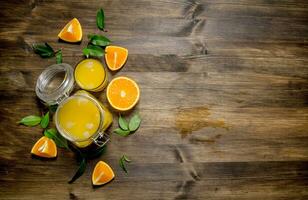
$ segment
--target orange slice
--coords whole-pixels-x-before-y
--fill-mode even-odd
[[[65,26],[60,32],[58,35],[59,38],[67,42],[77,42],[81,41],[82,37],[82,28],[80,22],[79,23],[78,19],[75,18],[73,19],[65,25]]]
[[[37,156],[47,158],[53,158],[57,156],[57,150],[55,142],[51,139],[45,136],[43,136],[36,142],[31,151],[31,153]]]
[[[96,165],[93,171],[92,176],[92,184],[95,185],[102,185],[107,183],[111,181],[115,176],[115,175],[113,171],[110,166],[106,163],[102,161],[99,161]]]
[[[125,63],[127,59],[128,55],[128,50],[125,48],[117,46],[107,46],[105,50],[105,60],[108,67],[111,71],[115,71],[120,69]]]
[[[120,111],[127,111],[133,108],[137,103],[139,99],[140,93],[139,87],[135,81],[127,77],[118,77],[112,80],[109,84],[107,88],[107,97],[108,101],[113,108]]]

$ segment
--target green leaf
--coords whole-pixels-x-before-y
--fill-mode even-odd
[[[124,160],[127,162],[131,162],[131,161],[127,156],[123,155]]]
[[[108,45],[112,42],[106,37],[101,35],[97,35],[89,34],[88,37],[89,39],[91,44],[99,46],[103,46],[103,47]]]
[[[126,118],[123,118],[120,114],[118,122],[120,127],[122,130],[127,130],[125,131],[129,130],[128,126],[128,122],[124,119]]]
[[[17,123],[22,124],[26,126],[35,126],[39,124],[40,124],[41,120],[41,117],[40,116],[31,115],[27,116],[22,119],[20,119],[22,120]]]
[[[39,55],[43,58],[49,58],[55,56],[55,53],[53,49],[48,43],[43,43],[45,44],[34,44],[32,45],[33,47],[34,52]]]
[[[127,136],[131,133],[130,132],[129,130],[123,130],[120,128],[118,128],[114,130],[115,133],[121,136]]]
[[[41,120],[40,124],[42,128],[46,128],[49,124],[49,112],[47,112],[43,117]]]
[[[100,156],[104,153],[105,153],[106,150],[106,146],[105,145],[103,146],[93,150],[91,150],[84,156],[89,159],[92,159],[96,158]]]
[[[83,54],[88,58],[89,56],[94,57],[102,57],[104,55],[104,51],[101,47],[92,45],[88,45],[87,47],[83,49]]]
[[[87,159],[83,158],[80,163],[79,167],[75,174],[72,178],[68,183],[70,183],[70,184],[77,180],[85,171],[86,167],[86,160]]]
[[[139,128],[141,121],[141,119],[139,115],[137,114],[135,114],[130,120],[129,125],[129,129],[131,132],[135,131]]]
[[[125,165],[126,162],[131,162],[131,160],[129,159],[124,155],[120,158],[119,163],[120,167],[124,170],[122,171],[125,171],[127,174],[128,172]]]
[[[56,112],[57,108],[58,108],[58,104],[54,104],[56,105],[51,105],[47,108],[49,108],[49,112],[53,112],[52,113]]]
[[[56,63],[58,64],[62,63],[62,50],[59,50],[56,54]]]
[[[49,138],[54,140],[57,146],[61,148],[65,148],[69,149],[68,144],[66,139],[58,133],[56,129],[52,128],[50,129],[48,129],[44,131],[44,135]]]
[[[103,9],[102,8],[98,10],[97,13],[97,14],[96,18],[97,26],[100,30],[104,30],[104,26],[105,26],[104,20],[105,18]]]

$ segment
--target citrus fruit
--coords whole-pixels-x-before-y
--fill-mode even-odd
[[[82,28],[80,22],[79,23],[78,19],[75,18],[73,19],[65,25],[65,26],[60,32],[58,35],[58,37],[64,41],[69,42],[77,42],[81,41],[82,37]]]
[[[140,93],[139,87],[135,81],[127,77],[118,77],[112,80],[107,87],[107,97],[108,101],[113,108],[120,111],[127,111],[134,107],[137,103],[139,99]]]
[[[45,136],[43,136],[35,143],[31,150],[31,153],[37,156],[47,158],[53,158],[57,156],[57,150],[55,142],[51,139]]]
[[[110,166],[106,163],[102,161],[99,161],[96,165],[93,171],[92,176],[92,184],[95,185],[102,185],[107,183],[111,181],[115,176],[114,172],[113,171]]]
[[[105,60],[108,67],[111,71],[115,71],[120,69],[125,63],[127,59],[128,55],[128,50],[125,48],[117,46],[107,46],[105,50]]]

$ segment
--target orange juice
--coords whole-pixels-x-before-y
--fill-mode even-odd
[[[110,112],[96,99],[91,95],[84,91],[78,91],[77,93],[62,102],[59,106],[56,113],[56,124],[59,131],[64,137],[71,141],[79,147],[85,147],[91,144],[96,138],[98,134],[104,131],[109,127],[112,122],[112,116]]]
[[[108,81],[107,78],[107,74],[101,62],[95,59],[85,59],[83,60],[77,64],[74,75],[77,83],[81,88],[85,90],[94,91],[94,92],[103,90],[106,86]]]

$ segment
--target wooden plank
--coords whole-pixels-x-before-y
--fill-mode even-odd
[[[38,1],[2,1],[0,29],[0,131],[2,135],[0,142],[0,199],[187,199],[307,199],[308,151],[308,110],[307,106],[308,88],[308,68],[307,31],[308,3],[304,0],[201,0],[197,1],[187,0],[172,1],[168,0],[152,1],[148,0],[78,1],[50,0]],[[28,128],[15,124],[19,119],[28,114],[40,114],[44,109],[35,96],[34,89],[37,77],[46,66],[55,63],[55,59],[42,59],[33,53],[31,45],[38,42],[48,42],[56,49],[63,48],[63,61],[75,66],[82,58],[81,49],[87,45],[87,33],[99,33],[107,36],[116,44],[129,48],[129,58],[124,68],[116,74],[109,73],[110,77],[125,75],[133,78],[139,83],[141,90],[141,99],[134,111],[139,112],[143,120],[140,128],[135,134],[125,138],[113,134],[106,153],[101,158],[89,161],[85,174],[72,185],[66,183],[78,167],[72,152],[60,148],[57,160],[44,161],[32,158],[29,153],[32,145],[42,135],[40,127]],[[85,37],[80,45],[74,45],[59,42],[56,35],[65,23],[75,16],[81,21]],[[101,188],[92,188],[90,179],[92,170],[99,159],[110,163],[116,174],[115,181]],[[96,29],[95,19],[96,11],[100,6],[105,9],[107,34]],[[124,153],[134,161],[128,165],[129,174],[125,174],[118,165],[119,159]],[[105,94],[95,94],[104,104],[108,105]],[[115,120],[108,133],[117,127],[117,112]]]

